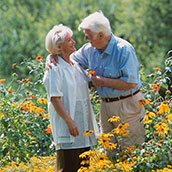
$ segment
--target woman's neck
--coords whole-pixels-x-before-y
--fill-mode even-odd
[[[70,56],[62,56],[60,57],[64,59],[62,60],[65,60],[68,64],[73,65],[73,64],[70,59]]]

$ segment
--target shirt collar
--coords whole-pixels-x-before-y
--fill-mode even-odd
[[[111,38],[104,52],[105,53],[107,54],[112,55],[116,42],[115,36],[112,34]]]
[[[65,61],[62,57],[58,56],[58,61],[59,65],[64,66],[62,67],[67,67],[71,65]]]

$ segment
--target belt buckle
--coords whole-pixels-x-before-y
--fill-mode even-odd
[[[107,102],[110,102],[110,98],[107,98]]]

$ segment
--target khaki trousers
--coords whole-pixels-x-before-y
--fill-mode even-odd
[[[86,148],[73,149],[57,150],[56,153],[56,163],[55,172],[77,172],[77,170],[81,167],[80,163],[81,163],[83,159],[79,158],[79,155],[86,151],[88,151],[91,149],[88,147]]]
[[[144,123],[143,118],[145,114],[145,110],[144,108],[140,108],[139,105],[135,105],[137,104],[139,100],[144,99],[144,98],[141,92],[140,92],[135,95],[118,101],[110,102],[103,102],[102,100],[100,107],[100,119],[101,129],[103,133],[107,133],[111,131],[118,126],[119,123],[115,124],[108,122],[109,121],[107,120],[113,116],[119,116],[121,120],[121,122],[128,123],[129,123],[129,127],[126,129],[130,131],[129,132],[128,137],[123,137],[121,142],[121,146],[131,146],[137,143],[139,144],[144,142],[145,140],[145,134]],[[113,137],[112,142],[116,143],[118,141],[114,138]]]

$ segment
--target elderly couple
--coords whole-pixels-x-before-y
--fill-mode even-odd
[[[143,95],[140,91],[141,83],[139,76],[139,70],[138,61],[134,49],[130,43],[112,34],[109,20],[104,16],[102,12],[94,12],[85,18],[81,23],[78,28],[83,30],[85,34],[85,39],[89,41],[89,42],[85,44],[76,52],[74,46],[75,42],[72,38],[72,30],[62,24],[54,26],[47,34],[45,42],[45,47],[50,54],[47,58],[47,66],[52,67],[44,73],[44,82],[48,96],[48,107],[51,127],[56,150],[56,172],[75,172],[80,166],[80,162],[79,155],[83,152],[89,150],[91,146],[96,144],[96,133],[98,131],[94,115],[89,98],[88,81],[91,80],[101,98],[100,113],[100,117],[101,131],[106,134],[116,127],[114,124],[108,122],[108,119],[113,116],[120,116],[121,121],[129,124],[129,138],[124,136],[122,144],[124,146],[130,146],[137,143],[144,143],[144,126],[142,120],[144,113],[144,109],[136,105],[140,99],[143,99]],[[83,69],[84,65],[90,70],[96,70],[96,74],[89,78]],[[90,137],[84,137],[81,135],[88,130],[94,130]]]

